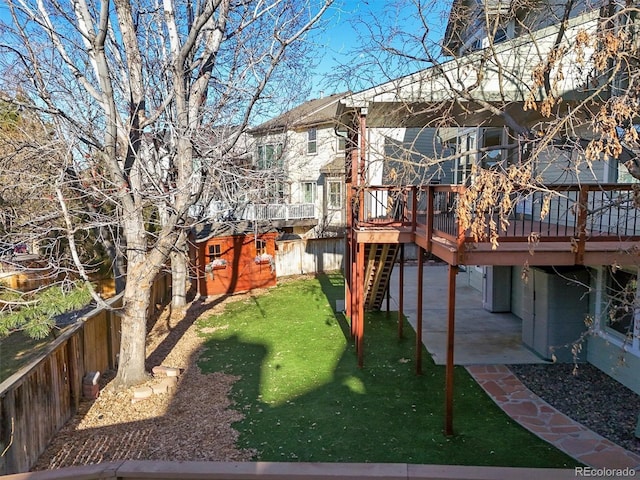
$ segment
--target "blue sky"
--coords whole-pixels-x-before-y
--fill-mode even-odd
[[[313,79],[312,99],[318,97],[322,93],[326,95],[346,90],[345,85],[335,82],[328,86],[325,77],[329,74],[340,64],[347,64],[354,61],[353,50],[360,45],[360,36],[370,35],[365,26],[366,20],[374,17],[377,22],[406,31],[425,31],[415,10],[408,6],[397,12],[393,13],[395,3],[384,0],[334,0],[335,2],[326,16],[323,28],[317,34],[318,63]],[[429,13],[428,17],[430,41],[439,41],[444,33],[446,19],[441,11]],[[450,2],[443,0],[434,3],[438,9],[446,9]],[[382,83],[385,79],[380,77],[378,83]],[[405,2],[409,4],[414,2]]]
[[[354,57],[353,50],[360,46],[360,37],[369,35],[366,29],[367,21],[374,17],[376,22],[387,25],[391,28],[397,27],[407,31],[423,31],[416,12],[408,6],[396,11],[396,3],[402,3],[396,0],[335,0],[323,20],[323,26],[315,33],[314,40],[318,65],[311,80],[312,88],[310,98],[317,98],[323,95],[327,95],[347,90],[346,83],[337,81],[327,82],[327,76],[334,72],[338,65],[352,63],[359,60]],[[439,41],[444,33],[445,19],[438,13],[429,14],[428,21],[430,30],[428,38],[432,41]],[[7,8],[4,2],[0,0],[0,19],[8,20]],[[375,81],[376,75],[372,74],[374,79],[362,88],[366,88],[384,82],[385,78],[381,76]],[[434,4],[439,8],[445,9],[451,0],[434,0]],[[430,0],[405,1],[406,4],[422,3],[427,4]],[[414,69],[424,68],[424,65]]]

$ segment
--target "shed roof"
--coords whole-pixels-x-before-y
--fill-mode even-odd
[[[196,243],[200,243],[215,237],[237,236],[251,234],[278,233],[277,229],[267,222],[256,222],[245,220],[241,221],[236,221],[202,224],[195,226],[193,230]]]

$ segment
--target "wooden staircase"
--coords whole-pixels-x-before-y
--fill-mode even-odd
[[[390,280],[391,274],[399,249],[399,244],[366,244],[365,257],[366,261],[364,283],[365,281],[365,310],[369,311],[380,309],[386,293]]]

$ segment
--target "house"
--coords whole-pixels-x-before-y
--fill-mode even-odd
[[[209,174],[198,204],[189,212],[206,226],[196,228],[192,256],[199,293],[205,295],[231,293],[275,284],[275,262],[252,262],[263,251],[274,258],[277,237],[284,252],[282,259],[291,258],[294,252],[300,252],[294,266],[285,270],[300,273],[338,266],[342,257],[338,247],[332,255],[318,252],[313,241],[326,237],[338,237],[344,234],[346,206],[345,198],[345,150],[348,142],[346,129],[341,125],[338,114],[339,102],[347,94],[337,94],[307,102],[246,132],[239,132],[235,129],[212,129],[201,148],[204,157],[209,159]],[[235,134],[240,136],[232,149],[225,149],[226,138]],[[264,248],[252,248],[264,242]],[[300,245],[293,245],[305,236]],[[258,234],[253,228],[258,225]],[[233,172],[225,176],[224,171]]]
[[[635,150],[623,147],[619,157],[590,152],[593,139],[606,146],[617,145],[616,138],[592,132],[591,123],[604,103],[617,92],[596,66],[594,37],[618,18],[617,29],[634,18],[617,14],[603,20],[608,10],[576,1],[573,9],[541,2],[523,4],[488,0],[483,2],[455,0],[442,49],[451,59],[429,68],[350,95],[341,100],[343,117],[356,119],[350,129],[358,132],[357,149],[351,150],[349,175],[347,233],[346,306],[361,365],[363,360],[364,310],[376,305],[375,298],[387,288],[389,271],[404,245],[416,244],[421,252],[437,256],[449,265],[446,433],[452,433],[453,339],[455,332],[455,286],[459,269],[467,271],[465,280],[483,291],[487,310],[512,312],[523,319],[522,341],[545,359],[589,361],[640,394],[640,318],[636,302],[638,263],[636,244],[640,237],[640,215],[633,202],[635,187],[624,167],[637,161]],[[380,155],[394,140],[383,133],[394,128],[428,131],[439,143],[430,155],[424,155],[424,170],[433,169],[421,184],[397,182],[384,186],[373,182],[387,180],[382,173],[392,160]],[[417,335],[421,336],[421,298],[418,298]],[[572,351],[571,347],[588,330],[588,341]],[[624,86],[625,78],[615,77],[614,87]]]
[[[247,193],[259,189],[264,181],[261,175],[257,174],[252,164],[252,142],[250,136],[236,125],[226,127],[216,126],[203,129],[198,138],[199,142],[197,150],[200,156],[196,161],[196,170],[193,183],[194,192],[199,194],[198,202],[191,208],[189,213],[191,217],[200,221],[217,222],[242,219],[249,200]]]
[[[243,221],[215,223],[204,224],[195,229],[192,235],[190,253],[197,292],[204,296],[230,294],[256,289],[276,286],[275,256],[277,231],[268,224]]]
[[[270,176],[256,202],[245,218],[252,219],[269,220],[275,226],[285,232],[313,237],[320,237],[342,234],[345,224],[345,151],[348,139],[346,127],[340,124],[338,113],[340,101],[347,94],[341,93],[305,102],[297,107],[250,130],[254,143],[254,167]]]

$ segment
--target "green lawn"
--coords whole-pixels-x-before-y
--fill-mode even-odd
[[[240,376],[232,391],[236,406],[246,417],[234,426],[240,431],[240,446],[258,449],[257,460],[272,461],[384,462],[542,467],[574,467],[576,462],[511,421],[484,393],[462,367],[455,371],[454,437],[443,436],[444,412],[444,368],[433,364],[425,350],[423,376],[415,375],[413,330],[407,326],[404,340],[397,340],[395,314],[388,320],[384,312],[368,315],[365,330],[365,368],[359,370],[346,319],[331,309],[344,290],[342,276],[332,275],[283,284],[263,295],[229,305],[223,314],[199,319],[200,333],[208,338],[199,364],[205,373],[219,371]]]

